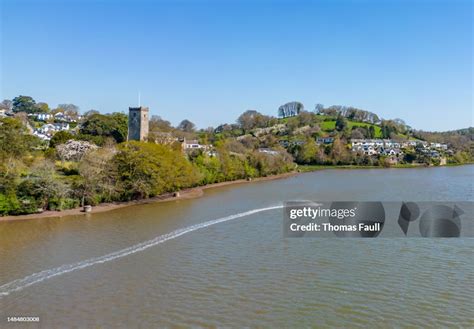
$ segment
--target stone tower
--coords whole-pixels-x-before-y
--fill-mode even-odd
[[[148,135],[149,125],[149,111],[148,107],[129,107],[128,130],[128,141],[133,140],[142,141],[146,140]]]

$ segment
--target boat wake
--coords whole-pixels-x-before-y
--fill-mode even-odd
[[[46,280],[95,265],[104,263],[133,254],[134,254],[170,240],[174,239],[188,233],[214,225],[220,223],[262,212],[283,208],[282,204],[264,208],[256,209],[228,216],[179,229],[132,246],[118,251],[101,256],[70,264],[67,264],[54,268],[35,273],[23,278],[15,280],[0,286],[0,298],[7,296],[14,292],[20,291],[28,287]]]

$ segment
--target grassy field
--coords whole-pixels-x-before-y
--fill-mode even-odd
[[[375,131],[375,138],[381,138],[382,136],[381,129],[379,126],[367,123],[359,122],[352,121],[348,120],[348,124],[349,128],[356,127],[367,127],[373,126]],[[335,120],[333,121],[324,121],[320,123],[320,126],[323,131],[330,132],[335,130],[335,126],[336,122]]]
[[[328,132],[335,130],[335,125],[336,121],[324,121],[320,123],[320,126],[321,130]]]

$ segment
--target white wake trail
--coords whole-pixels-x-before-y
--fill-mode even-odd
[[[171,232],[121,250],[101,256],[70,264],[63,265],[55,268],[46,270],[32,274],[26,277],[9,282],[0,286],[0,298],[8,295],[14,292],[22,290],[37,283],[68,273],[89,267],[95,265],[108,262],[120,258],[136,253],[194,231],[220,223],[247,216],[257,213],[282,208],[284,207],[281,205],[256,209],[232,215],[179,229]]]

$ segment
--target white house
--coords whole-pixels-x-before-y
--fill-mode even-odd
[[[280,152],[267,148],[262,148],[258,149],[258,152],[272,155],[278,155],[279,153]]]
[[[54,114],[54,118],[60,120],[65,118],[65,114],[62,112],[58,112]]]
[[[205,148],[205,146],[200,144],[199,143],[197,140],[188,140],[190,141],[184,140],[184,148],[187,149],[198,149]]]
[[[352,146],[359,146],[363,147],[367,146],[378,147],[384,146],[384,141],[380,139],[352,139]]]
[[[431,143],[430,146],[433,150],[433,148],[436,149],[442,149],[446,150],[448,148],[447,144],[437,143]]]
[[[52,118],[52,115],[48,113],[38,113],[37,115],[36,113],[36,118],[40,121],[46,121]]]
[[[34,135],[44,140],[50,140],[51,138],[56,132],[61,131],[65,131],[69,130],[69,124],[67,123],[55,123],[53,124],[45,124],[39,128],[33,131],[33,135]]]
[[[208,149],[213,146],[208,145],[204,145],[199,143],[198,140],[188,140],[184,139],[182,143],[182,147],[185,151],[188,150],[192,150],[199,149],[208,150]]]

